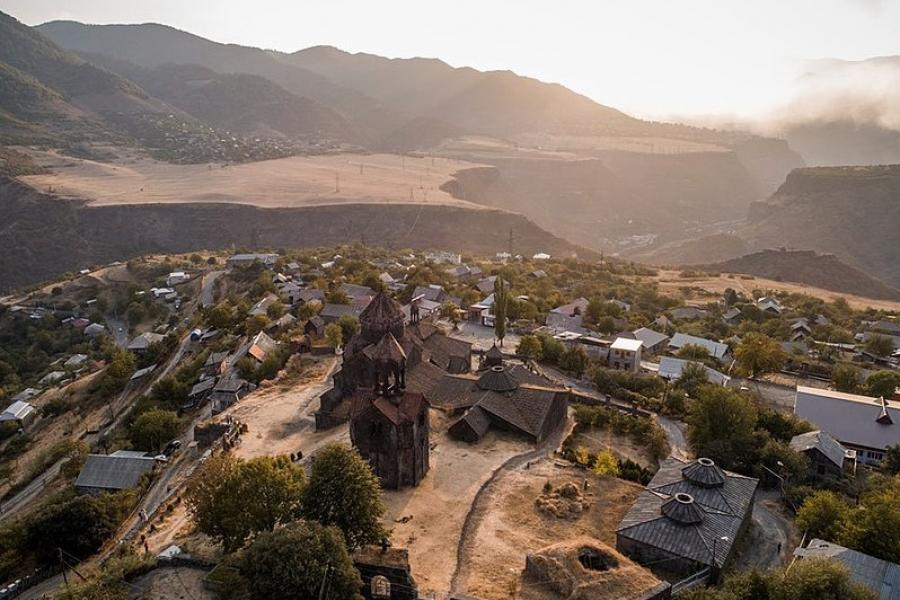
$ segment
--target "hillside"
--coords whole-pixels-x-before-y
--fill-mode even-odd
[[[800,283],[824,289],[878,299],[895,300],[900,299],[900,290],[888,286],[863,272],[840,261],[836,256],[829,254],[821,254],[811,251],[767,250],[715,264],[696,265],[688,268],[708,271],[734,273],[743,273],[774,280]]]
[[[900,287],[900,171],[900,164],[889,166],[810,168],[793,170],[785,182],[767,202],[754,204],[751,208],[748,225],[737,232],[753,249],[786,247],[792,249],[805,249],[837,255],[841,260],[895,287]]]
[[[264,77],[245,74],[223,74],[201,66],[168,64],[153,68],[146,68],[127,61],[114,59],[106,55],[83,53],[86,59],[136,83],[152,95],[214,127],[244,135],[281,136],[292,138],[301,137],[354,139],[352,128],[340,114],[314,101],[291,93]]]
[[[444,205],[384,204],[349,204],[291,208],[262,208],[244,204],[200,203],[116,205],[90,206],[79,200],[66,200],[42,193],[13,179],[0,178],[0,208],[9,221],[0,232],[0,247],[7,249],[0,258],[0,280],[4,291],[31,284],[94,264],[120,260],[151,252],[178,253],[201,249],[226,249],[237,246],[264,247],[312,247],[346,242],[357,239],[369,245],[398,248],[445,249],[490,255],[506,248],[510,230],[514,231],[515,251],[525,254],[544,252],[559,256],[592,254],[549,234],[521,216],[498,210],[469,209]]]

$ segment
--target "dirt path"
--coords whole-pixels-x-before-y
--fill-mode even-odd
[[[799,543],[799,533],[781,504],[779,492],[771,490],[759,490],[754,501],[752,521],[747,537],[742,543],[743,551],[735,562],[734,569],[744,570],[754,568],[765,570],[783,566]]]
[[[455,569],[451,581],[450,592],[459,592],[460,582],[466,579],[472,560],[471,555],[474,550],[474,535],[488,512],[492,507],[491,497],[498,486],[498,482],[508,473],[518,470],[524,467],[528,468],[532,462],[550,456],[570,434],[575,425],[574,420],[570,419],[564,428],[545,442],[542,446],[512,457],[499,466],[479,488],[466,515],[458,543]]]
[[[689,460],[692,455],[688,447],[684,431],[686,425],[682,422],[659,415],[655,418],[666,434],[670,449],[670,456],[684,460]]]

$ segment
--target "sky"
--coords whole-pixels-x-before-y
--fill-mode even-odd
[[[561,83],[599,102],[645,118],[704,116],[745,118],[758,116],[791,99],[794,80],[807,69],[807,60],[825,58],[859,60],[875,56],[900,55],[900,0],[453,0],[440,3],[425,0],[33,0],[0,0],[0,9],[30,25],[60,18],[90,23],[163,23],[217,41],[290,51],[324,43],[352,52],[368,52],[390,57],[436,57],[454,66],[469,66],[484,70],[507,69],[546,81]]]

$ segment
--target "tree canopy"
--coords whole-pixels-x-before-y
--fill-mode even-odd
[[[317,521],[327,526],[334,525],[340,529],[350,549],[355,549],[364,544],[379,542],[386,534],[379,520],[384,511],[379,482],[368,464],[356,450],[340,444],[331,444],[316,454],[310,478],[303,495],[302,514],[307,519]]]

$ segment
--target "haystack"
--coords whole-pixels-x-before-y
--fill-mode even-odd
[[[589,538],[577,538],[572,540],[547,547],[527,556],[522,597],[527,600],[558,598],[568,600],[648,600],[667,597],[668,584],[657,579],[651,572],[636,564],[607,545]]]

